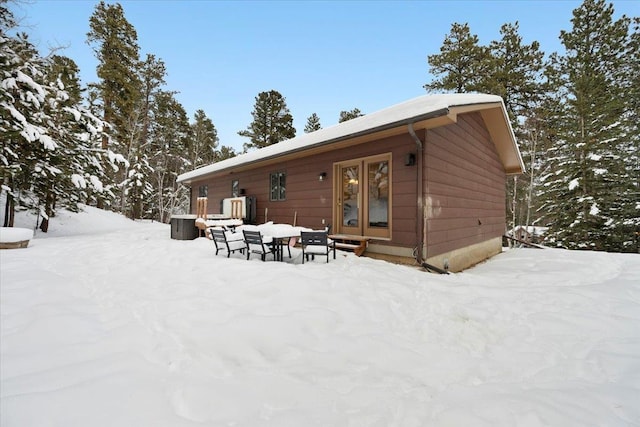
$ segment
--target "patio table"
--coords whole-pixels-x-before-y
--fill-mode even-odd
[[[213,220],[207,220],[206,223],[208,227],[214,226],[225,227],[235,227],[239,226],[243,224],[243,221],[239,219],[215,219]]]
[[[213,227],[230,227],[232,228],[237,227],[243,224],[243,221],[239,219],[227,219],[229,218],[221,219],[209,219],[205,220],[199,217],[196,221],[201,223],[204,222],[206,228]]]
[[[256,230],[260,231],[263,236],[272,239],[272,243],[275,249],[275,257],[277,261],[284,261],[284,250],[285,244],[290,245],[292,239],[301,237],[300,236],[301,231],[310,231],[311,229],[304,227],[295,226],[288,224],[284,224],[264,223],[266,224],[254,225],[244,225],[237,228],[237,230],[248,229]]]

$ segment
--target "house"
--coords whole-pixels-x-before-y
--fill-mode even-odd
[[[199,196],[207,196],[210,213],[219,213],[220,200],[234,196],[250,196],[255,202],[256,222],[270,221],[292,223],[295,216],[297,225],[318,229],[331,224],[331,232],[370,237],[367,255],[426,262],[436,267],[459,271],[500,252],[502,236],[506,230],[505,207],[506,175],[522,174],[524,166],[502,99],[494,94],[444,94],[422,96],[373,113],[197,169],[179,176],[177,181],[191,188],[192,208]]]
[[[524,242],[538,244],[543,240],[544,234],[548,231],[548,227],[532,226],[528,226],[518,225],[509,231],[509,235],[514,238]]]

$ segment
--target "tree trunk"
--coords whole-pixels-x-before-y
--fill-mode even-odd
[[[45,213],[39,227],[42,232],[48,232],[49,220],[53,214],[54,211],[55,197],[53,193],[49,192],[45,199],[45,205],[44,207]]]
[[[525,226],[528,229],[530,221],[530,215],[532,204],[533,193],[534,181],[534,171],[536,154],[537,144],[537,131],[532,137],[532,147],[530,157],[531,157],[530,164],[530,178],[527,204],[527,208]]]
[[[13,227],[14,225],[15,209],[13,197],[11,194],[7,193],[6,201],[5,206],[4,227]]]
[[[43,217],[39,227],[41,231],[45,233],[48,232],[49,220],[48,218]]]

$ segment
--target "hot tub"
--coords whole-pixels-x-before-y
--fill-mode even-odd
[[[195,226],[196,215],[187,215],[172,215],[170,220],[171,228],[171,239],[182,240],[192,240],[198,238],[199,234],[199,229]]]

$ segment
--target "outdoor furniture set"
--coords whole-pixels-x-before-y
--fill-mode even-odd
[[[328,263],[330,253],[333,252],[333,258],[335,259],[336,242],[328,237],[328,230],[316,231],[300,227],[294,227],[290,225],[269,223],[259,226],[247,225],[239,226],[232,230],[221,227],[211,227],[207,229],[216,247],[216,255],[221,251],[226,251],[228,257],[233,253],[237,251],[245,253],[248,261],[253,253],[259,255],[264,262],[267,256],[271,255],[275,261],[283,261],[285,246],[291,259],[291,248],[299,239],[302,252],[302,262],[314,259],[316,255],[325,256]]]

